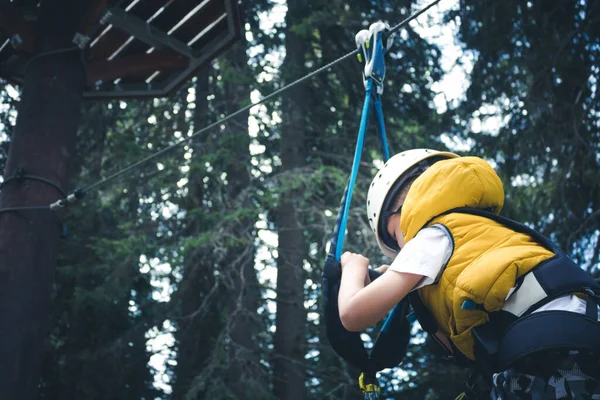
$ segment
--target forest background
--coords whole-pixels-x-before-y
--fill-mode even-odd
[[[326,340],[321,315],[320,273],[342,194],[349,175],[364,94],[360,65],[349,60],[201,136],[200,138],[101,190],[70,210],[68,237],[61,242],[38,398],[43,399],[280,399],[287,400],[360,398],[355,371],[334,354]],[[464,0],[445,0],[400,31],[388,56],[383,108],[392,152],[423,146],[481,156],[494,166],[505,184],[506,204],[502,214],[529,224],[559,243],[588,273],[600,276],[600,97],[597,88],[600,65],[600,2],[585,0],[468,2]],[[73,186],[85,186],[186,136],[355,48],[354,34],[380,18],[393,25],[425,5],[421,0],[378,0],[345,2],[337,0],[261,0],[241,3],[246,37],[169,99],[85,102],[78,135],[77,153],[71,161]],[[381,373],[385,398],[444,399],[460,392],[468,373],[436,357],[423,333],[416,329],[403,365]],[[367,255],[374,266],[389,262],[378,251],[365,218],[366,188],[382,161],[375,133],[369,132],[351,210],[346,248]],[[20,89],[0,81],[0,164],[3,168],[19,106]],[[363,334],[368,342],[377,332]]]

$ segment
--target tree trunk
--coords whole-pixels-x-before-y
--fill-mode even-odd
[[[4,174],[4,180],[15,175],[20,168],[28,174],[39,176],[54,182],[66,191],[69,177],[69,160],[74,148],[81,103],[85,82],[85,71],[80,52],[74,49],[52,53],[60,49],[73,48],[72,40],[79,21],[81,4],[75,0],[42,2],[37,30],[39,56],[31,60],[25,73],[25,82],[15,131],[10,144],[9,154]],[[33,399],[36,394],[40,371],[44,335],[57,252],[57,244],[61,230],[57,217],[49,209],[0,213],[0,335],[0,392],[5,399]],[[49,205],[61,197],[56,189],[43,182],[26,180],[21,183],[14,181],[6,185],[0,193],[0,208],[41,205]]]
[[[282,192],[280,205],[275,216],[278,228],[277,295],[276,330],[274,341],[274,394],[280,400],[300,400],[306,398],[305,380],[306,376],[304,361],[306,350],[306,311],[304,307],[304,293],[305,273],[303,269],[304,258],[307,253],[304,235],[297,212],[302,195],[298,190],[292,189]],[[308,94],[306,85],[298,85],[288,91],[282,100],[283,110],[282,117],[281,152],[282,172],[287,173],[306,165],[306,150],[304,145],[305,133],[303,129],[305,122],[304,116]],[[304,61],[306,42],[292,29],[294,25],[302,20],[301,14],[306,7],[305,2],[290,2],[286,20],[286,57],[281,68],[283,77],[286,83],[305,72]]]
[[[201,309],[203,303],[215,284],[213,265],[210,255],[204,255],[196,250],[191,250],[185,255],[183,277],[176,295],[181,301],[181,316],[176,337],[178,344],[177,366],[175,370],[176,379],[173,388],[173,399],[185,399],[189,391],[197,392],[195,398],[204,398],[203,390],[193,389],[195,378],[209,362],[214,342],[222,326],[219,315],[219,300],[221,291],[205,306],[209,309]],[[197,75],[194,126],[197,131],[206,124],[208,115],[208,107],[207,96],[209,85],[210,66],[201,69]],[[204,207],[203,169],[192,165],[190,172],[190,189],[186,201],[186,207],[188,211]],[[189,218],[186,229],[186,236],[200,235],[205,228],[197,218]],[[206,144],[202,142],[194,142],[193,146],[198,149]]]
[[[257,310],[260,302],[260,291],[254,263],[254,225],[257,215],[247,214],[236,222],[232,230],[241,240],[240,244],[229,249],[230,259],[224,265],[231,265],[231,288],[229,292],[229,308],[231,317],[229,334],[230,338],[229,361],[227,384],[234,396],[239,399],[265,399],[265,392],[269,392],[268,381],[261,373],[259,353],[259,345],[256,339],[261,328],[258,322]],[[227,161],[226,169],[229,189],[227,197],[232,202],[225,207],[235,210],[240,208],[253,209],[251,196],[244,196],[243,192],[251,185],[249,168],[250,162],[250,138],[248,132],[248,115],[244,113],[232,121],[227,127],[222,138],[226,140],[226,146],[233,154],[233,159]],[[249,83],[252,79],[247,62],[246,41],[242,40],[233,46],[225,58],[227,66],[237,79],[227,84],[224,91],[228,102],[223,113],[228,114],[242,107],[248,98],[251,88]]]

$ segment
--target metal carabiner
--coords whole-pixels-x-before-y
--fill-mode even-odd
[[[393,33],[384,39],[384,32],[390,29],[388,24],[381,21],[371,24],[368,30],[361,30],[355,36],[355,42],[360,52],[357,58],[362,62],[363,57],[365,63],[363,71],[363,82],[366,88],[369,79],[372,79],[377,89],[377,94],[381,95],[383,92],[383,87],[385,75],[385,67],[384,56],[386,52],[391,46],[393,42]]]

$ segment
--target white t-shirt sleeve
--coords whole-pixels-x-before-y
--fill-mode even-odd
[[[390,266],[389,270],[405,273],[417,274],[424,276],[421,281],[413,290],[426,286],[436,282],[452,254],[453,250],[453,246],[448,233],[441,227],[432,226],[421,230],[415,237],[406,244],[396,257]]]

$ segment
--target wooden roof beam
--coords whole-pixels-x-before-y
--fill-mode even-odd
[[[99,61],[88,66],[88,85],[93,87],[105,82],[110,82],[118,78],[125,78],[129,76],[149,75],[157,71],[167,71],[185,68],[189,65],[189,60],[170,51],[159,51],[148,54],[143,54],[132,56],[120,57],[113,60]]]
[[[169,35],[143,20],[120,9],[115,8],[110,9],[105,19],[106,22],[157,49],[170,48],[183,55],[190,58],[195,58],[193,50],[185,43],[170,35]]]

